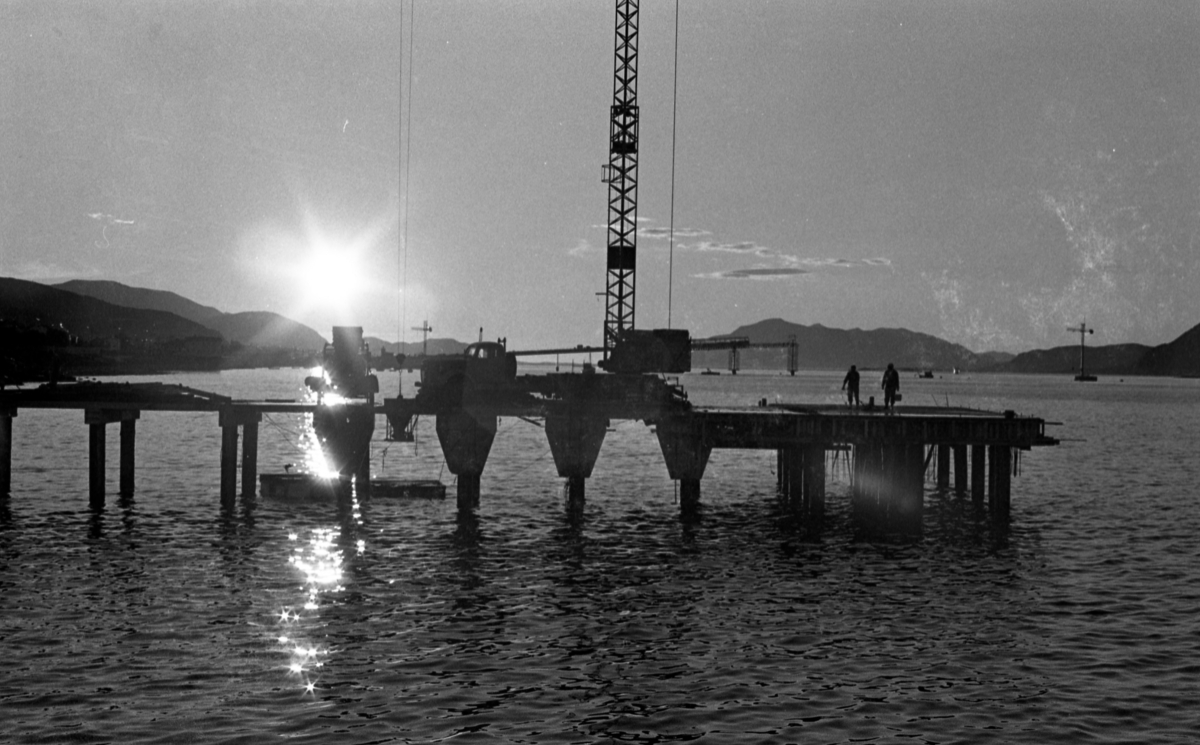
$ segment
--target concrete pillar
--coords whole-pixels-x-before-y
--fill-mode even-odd
[[[12,419],[18,415],[16,409],[0,409],[0,497],[7,495],[11,492],[11,466],[12,444]]]
[[[971,445],[971,492],[973,500],[979,502],[983,501],[985,493],[985,451],[986,446],[982,445]]]
[[[948,489],[950,481],[950,446],[946,444],[937,444],[936,449],[937,464],[936,471],[936,485],[938,489]]]
[[[456,409],[436,414],[436,430],[448,468],[457,478],[457,501],[459,510],[473,510],[479,505],[481,475],[487,460],[497,430],[497,418],[493,416],[484,416],[479,420],[462,409]]]
[[[131,418],[121,420],[119,435],[120,439],[119,494],[123,496],[130,496],[134,493],[135,475],[135,452],[136,430],[136,419]]]
[[[952,447],[954,463],[955,483],[955,492],[960,495],[965,494],[967,490],[968,476],[968,467],[967,445],[957,444]]]
[[[655,423],[657,435],[671,479],[680,481],[680,508],[685,514],[699,507],[700,494],[700,482],[712,449],[706,442],[699,424],[689,415],[662,418]]]
[[[606,417],[570,409],[549,412],[545,422],[545,431],[558,474],[567,480],[567,502],[575,508],[582,506],[585,498],[585,480],[590,477],[602,446],[609,422]]]

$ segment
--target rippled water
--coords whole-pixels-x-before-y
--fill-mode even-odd
[[[109,428],[110,497],[103,513],[87,508],[87,431],[81,413],[23,410],[14,421],[13,495],[0,504],[0,738],[18,742],[259,742],[281,737],[304,742],[707,742],[1191,742],[1200,728],[1195,702],[1200,691],[1200,511],[1196,498],[1200,381],[1127,378],[1084,384],[1046,376],[951,376],[904,382],[905,402],[1010,408],[1064,423],[1051,430],[1064,444],[1023,454],[1008,530],[992,528],[971,503],[927,489],[924,537],[917,541],[860,540],[849,517],[845,475],[831,476],[828,523],[817,536],[790,521],[775,503],[772,453],[716,451],[704,476],[701,516],[683,522],[653,434],[641,423],[615,422],[590,482],[583,518],[570,519],[542,430],[521,420],[504,419],[484,477],[479,515],[458,516],[454,500],[378,500],[353,508],[259,500],[223,515],[219,507],[219,429],[214,415],[144,413],[138,424],[138,491],[131,500],[116,497],[116,429]],[[684,378],[694,402],[750,404],[758,398],[837,401],[841,374]],[[423,420],[417,444],[374,442],[375,468],[389,476],[453,478],[443,469],[431,422]],[[240,397],[298,397],[302,370],[176,376],[173,381]],[[302,422],[275,414],[261,427],[260,466],[266,472],[301,460]]]

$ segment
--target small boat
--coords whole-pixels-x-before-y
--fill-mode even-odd
[[[934,376],[933,371],[928,369],[922,371],[918,376],[919,378],[928,379],[932,379]]]
[[[718,375],[722,374],[718,371],[715,371],[710,368],[707,368],[699,374],[704,375]]]

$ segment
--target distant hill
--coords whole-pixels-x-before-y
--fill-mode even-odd
[[[312,328],[272,312],[256,311],[230,314],[223,314],[205,323],[210,327],[220,332],[228,339],[250,346],[266,348],[273,347],[320,351],[327,341]]]
[[[1071,345],[1042,350],[1035,350],[1018,354],[1007,362],[989,367],[989,371],[1000,372],[1059,374],[1079,373],[1080,349],[1078,345]],[[1142,358],[1152,348],[1139,344],[1118,344],[1087,347],[1085,353],[1086,371],[1090,374],[1133,374]]]
[[[320,351],[326,340],[313,329],[273,312],[259,311],[228,314],[208,306],[204,306],[171,292],[132,287],[113,281],[73,280],[54,287],[126,307],[170,312],[203,325],[218,332],[228,340],[255,347],[310,350]]]
[[[60,325],[70,334],[86,341],[124,337],[136,340],[162,341],[195,337],[220,337],[218,332],[206,326],[164,310],[135,308],[115,304],[61,289],[23,280],[0,278],[0,317],[20,324],[52,326]]]
[[[992,361],[980,357],[966,348],[930,335],[902,329],[848,330],[828,328],[818,324],[807,326],[774,318],[734,329],[728,336],[749,338],[754,343],[786,342],[794,334],[799,348],[799,368],[804,369],[844,369],[853,364],[862,369],[881,369],[891,363],[902,369],[967,370]],[[748,369],[786,369],[786,349],[749,349],[740,351],[741,366]],[[728,352],[724,351],[693,352],[693,369],[711,368],[719,369],[727,366]]]
[[[196,303],[175,293],[128,286],[114,281],[98,280],[71,280],[52,287],[101,300],[111,304],[131,308],[137,308],[169,312],[189,320],[206,325],[208,320],[224,315],[218,309]]]
[[[1136,370],[1139,374],[1160,375],[1170,375],[1192,377],[1200,376],[1200,325],[1197,325],[1173,341],[1150,349],[1138,362]]]

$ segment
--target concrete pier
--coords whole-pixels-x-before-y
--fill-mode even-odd
[[[585,498],[585,480],[590,478],[601,449],[609,422],[607,418],[597,414],[583,412],[570,408],[549,411],[545,421],[545,431],[558,474],[567,480],[567,500],[575,508],[581,507]]]
[[[448,468],[457,478],[457,502],[460,510],[474,510],[479,506],[481,476],[496,434],[497,426],[497,416],[485,415],[479,419],[461,408],[437,413],[435,427]]]
[[[700,484],[713,447],[707,440],[701,423],[690,416],[681,416],[661,420],[656,423],[655,430],[670,478],[678,483],[681,512],[694,513],[699,507],[701,492]]]
[[[466,513],[479,506],[481,477],[496,434],[498,416],[542,417],[559,476],[567,480],[568,502],[580,508],[611,419],[641,420],[653,428],[670,478],[678,483],[681,513],[695,513],[701,502],[701,481],[713,449],[774,449],[778,492],[791,508],[817,524],[825,511],[828,451],[849,452],[853,512],[892,529],[920,531],[926,474],[933,462],[937,488],[948,489],[953,470],[955,491],[981,504],[986,496],[990,513],[998,522],[1010,519],[1014,451],[1055,444],[1041,419],[964,408],[899,406],[892,412],[823,404],[784,404],[737,407],[691,406],[683,389],[656,377],[591,374],[530,376],[495,394],[472,393],[483,404],[467,409],[448,405],[444,396],[398,402],[406,414],[435,414],[437,433],[449,471],[457,477],[457,506]],[[225,509],[235,505],[239,465],[238,444],[242,440],[240,464],[243,498],[253,497],[257,484],[259,426],[264,412],[317,413],[325,410],[311,403],[242,401],[177,386],[85,383],[0,392],[0,490],[11,491],[11,458],[14,445],[13,421],[20,408],[83,409],[89,430],[89,503],[104,506],[106,425],[121,423],[121,493],[128,495],[134,491],[136,423],[143,411],[207,411],[217,413],[221,429],[220,500]],[[368,495],[370,465],[368,456],[343,469],[343,479],[355,478],[360,498]],[[370,418],[387,410],[368,401],[361,413]]]

